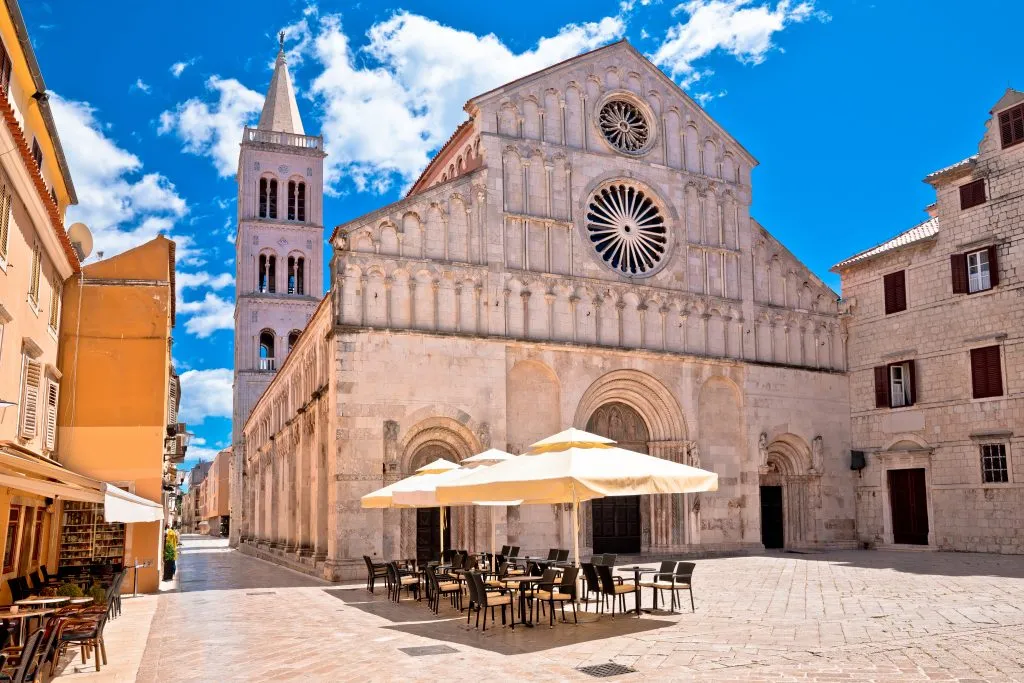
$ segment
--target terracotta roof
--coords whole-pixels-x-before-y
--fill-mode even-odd
[[[0,97],[0,111],[20,153],[22,160],[32,177],[41,201],[49,216],[53,227],[64,250],[74,273],[80,272],[80,263],[77,255],[64,228],[57,206],[47,189],[37,164],[31,154],[29,146],[11,105],[7,97]]]
[[[970,166],[977,160],[978,156],[979,155],[975,154],[954,164],[935,171],[927,175],[924,180],[928,181],[942,175],[953,171],[957,171]]]
[[[406,194],[406,198],[424,189],[420,185],[437,162],[444,154],[449,147],[460,135],[464,131],[471,126],[474,119],[470,118],[459,125],[444,144],[431,159]]]
[[[838,272],[842,269],[894,250],[933,238],[939,233],[939,218],[930,218],[893,238],[867,250],[859,253],[837,264],[830,269],[833,272]]]

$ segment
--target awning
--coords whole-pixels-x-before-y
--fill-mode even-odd
[[[2,442],[0,446],[0,485],[58,499],[104,504],[104,518],[106,522],[153,522],[165,519],[162,505],[128,492],[111,484],[76,473],[41,458],[12,442]]]

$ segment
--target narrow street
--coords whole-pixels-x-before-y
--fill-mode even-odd
[[[784,554],[699,561],[695,578],[696,612],[605,618],[596,623],[510,630],[499,626],[485,634],[465,625],[465,619],[444,602],[437,618],[420,602],[389,603],[381,586],[373,597],[361,585],[338,587],[229,550],[224,540],[185,536],[180,563],[180,593],[161,594],[136,680],[143,681],[308,679],[313,680],[438,680],[469,673],[483,680],[541,680],[588,679],[577,667],[613,662],[634,669],[649,680],[782,680],[844,676],[849,680],[962,678],[1017,681],[1024,677],[1024,570],[1017,557],[934,553],[836,552],[811,555]]]

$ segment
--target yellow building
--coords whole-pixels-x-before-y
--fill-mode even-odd
[[[85,266],[65,283],[60,341],[61,399],[57,423],[62,464],[78,473],[114,484],[144,499],[164,504],[175,483],[175,463],[183,461],[186,445],[185,425],[177,423],[179,384],[171,362],[172,331],[175,315],[175,245],[171,240],[160,237],[122,254]],[[156,591],[162,559],[162,521],[128,524],[124,534],[123,556],[126,567],[149,560],[153,565],[137,573],[140,592]],[[66,558],[62,549],[61,565],[88,564],[71,554]]]
[[[77,200],[47,101],[45,87],[17,2],[9,0],[0,9],[0,406],[0,454],[0,539],[3,561],[0,604],[11,599],[6,580],[29,573],[42,564],[55,568],[58,509],[50,489],[36,485],[33,472],[57,471],[55,429],[60,377],[57,356],[62,282],[79,269],[79,261],[63,227],[65,208]]]
[[[228,536],[230,521],[230,490],[232,459],[232,451],[230,447],[219,452],[211,464],[208,474],[199,486],[200,518],[209,524],[208,533],[215,536]]]

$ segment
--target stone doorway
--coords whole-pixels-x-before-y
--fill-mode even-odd
[[[418,564],[422,566],[431,561],[440,561],[441,530],[440,525],[440,508],[421,508],[416,510],[416,559]],[[451,548],[451,512],[449,507],[445,509],[444,548]]]
[[[762,485],[760,489],[761,519],[761,533],[762,543],[766,549],[783,549],[785,540],[784,531],[783,490],[782,485],[770,486]]]
[[[929,521],[928,517],[925,469],[920,468],[892,469],[887,472],[889,486],[893,539],[894,544],[928,545]]]
[[[641,496],[622,496],[594,500],[590,503],[594,553],[638,554],[642,548]],[[587,431],[615,440],[620,447],[640,453],[648,453],[649,432],[646,424],[638,412],[624,403],[612,402],[600,406],[590,418],[587,424]]]

